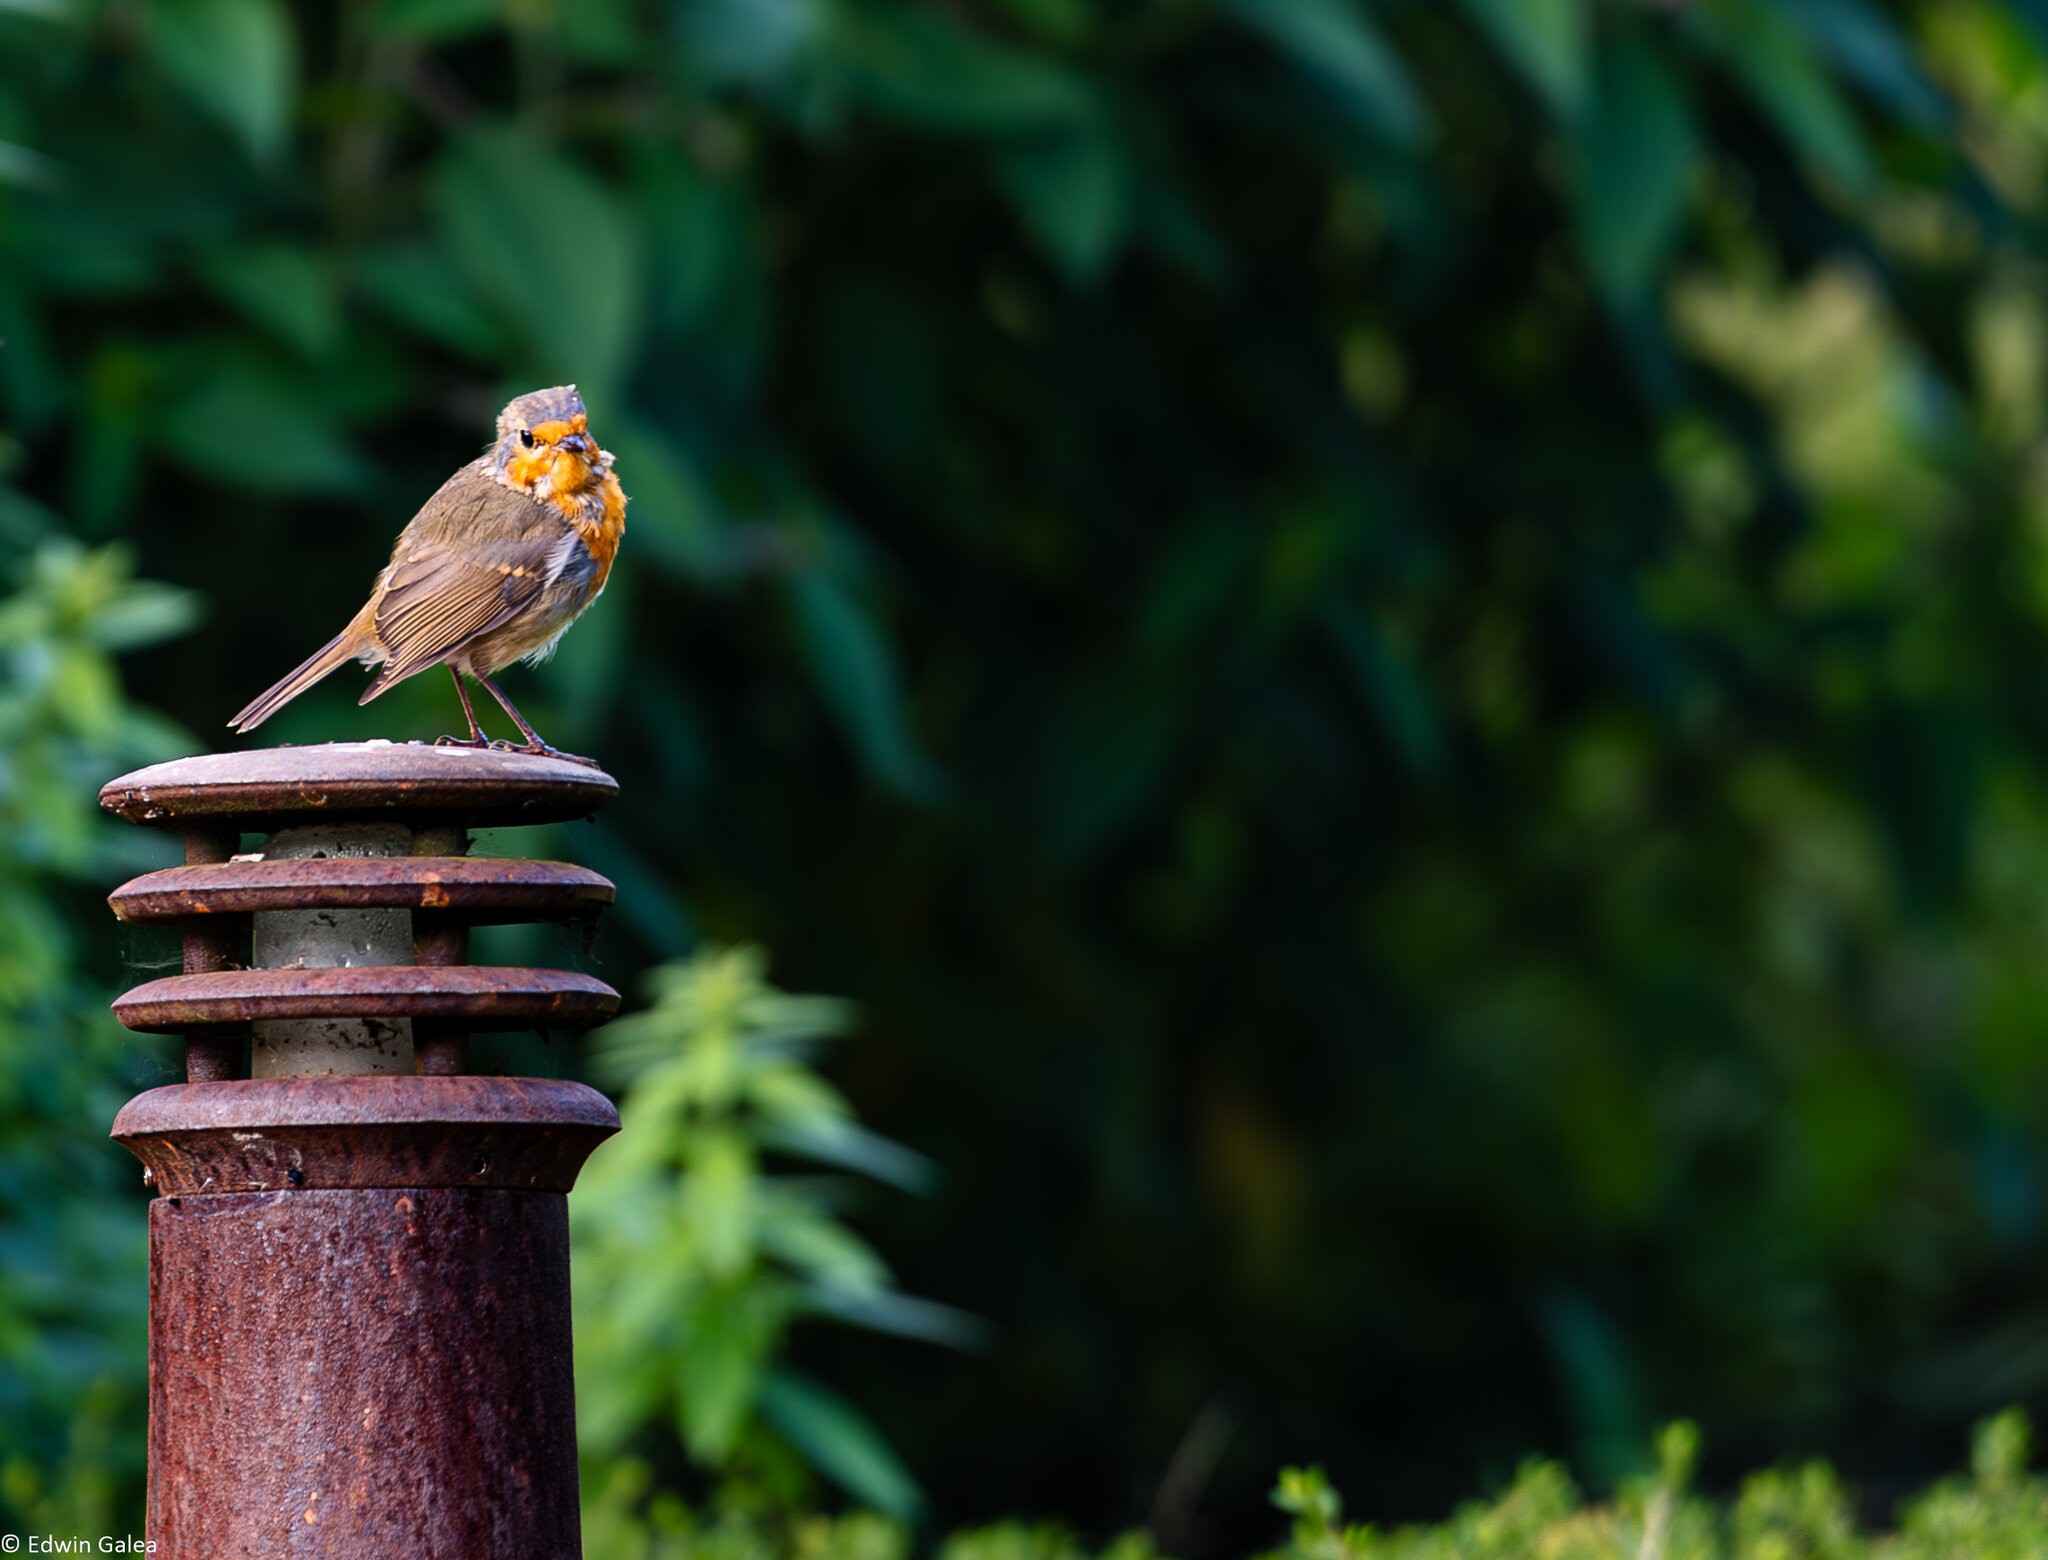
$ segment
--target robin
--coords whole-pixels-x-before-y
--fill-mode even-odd
[[[574,385],[533,391],[510,402],[498,418],[496,441],[489,451],[453,474],[404,528],[366,603],[342,632],[231,719],[230,728],[247,733],[349,659],[380,668],[358,701],[365,704],[396,683],[439,664],[449,668],[470,729],[467,739],[443,737],[445,745],[488,747],[462,679],[465,673],[489,691],[528,739],[523,752],[565,757],[543,741],[494,681],[492,675],[516,661],[545,659],[563,632],[601,594],[624,532],[625,495],[613,470],[614,458],[588,435],[586,411]]]

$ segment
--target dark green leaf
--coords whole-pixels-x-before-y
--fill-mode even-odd
[[[718,576],[723,523],[714,498],[687,455],[677,444],[629,415],[606,419],[603,438],[617,459],[616,469],[629,494],[628,532],[635,550],[662,568],[706,581]]]
[[[691,67],[714,80],[764,86],[777,83],[801,65],[826,34],[831,14],[824,0],[684,0],[675,8],[683,55]]]
[[[11,548],[26,547],[42,536],[58,530],[56,516],[44,507],[4,484],[0,484],[0,542]]]
[[[113,651],[125,650],[173,637],[192,627],[200,618],[201,601],[194,592],[154,583],[137,582],[108,602],[87,628],[91,642]]]
[[[1591,28],[1587,0],[1462,0],[1466,8],[1508,60],[1560,117],[1573,118],[1581,110],[1586,96]]]
[[[1938,128],[1948,120],[1948,104],[1915,59],[1905,39],[1884,14],[1863,0],[1790,0],[1788,12],[1806,34],[1845,74],[1882,99],[1908,121],[1924,128]]]
[[[1801,34],[1784,13],[1764,0],[1727,0],[1722,6],[1701,15],[1710,24],[1708,33],[1738,79],[1811,171],[1830,177],[1851,193],[1868,191],[1876,172],[1851,110]]]
[[[444,168],[436,190],[437,214],[444,243],[461,275],[478,297],[490,303],[523,345],[528,374],[543,381],[576,382],[597,407],[618,399],[643,299],[640,234],[616,200],[583,170],[560,154],[517,131],[493,129],[473,134]]]
[[[1129,225],[1133,180],[1117,143],[1104,127],[1092,126],[1031,138],[1005,149],[998,162],[1005,187],[1035,239],[1053,261],[1076,282],[1087,284],[1100,276],[1113,257]]]
[[[1088,0],[998,0],[1001,9],[1023,26],[1055,42],[1065,45],[1076,45],[1085,40],[1095,28],[1095,20]]]
[[[2048,52],[2048,0],[2008,0],[2007,8],[2022,22],[2035,41],[2037,49]]]
[[[762,1142],[779,1151],[806,1157],[881,1180],[916,1195],[931,1195],[939,1178],[938,1168],[931,1160],[851,1121],[839,1120],[810,1122],[802,1126],[764,1124],[761,1129]]]
[[[871,1424],[848,1403],[819,1384],[792,1371],[777,1370],[764,1379],[760,1395],[762,1410],[781,1432],[831,1478],[867,1506],[904,1521],[915,1521],[923,1506],[923,1497],[906,1469]]]
[[[965,1351],[987,1347],[993,1330],[981,1319],[958,1309],[880,1288],[819,1285],[810,1292],[810,1305],[821,1313],[854,1326]]]
[[[1445,758],[1445,740],[1435,704],[1418,674],[1368,616],[1348,603],[1338,602],[1326,609],[1325,621],[1361,698],[1411,775],[1419,780],[1438,776]]]
[[[23,189],[46,189],[58,182],[60,171],[59,165],[31,148],[0,139],[0,184],[10,184]]]
[[[1697,153],[1696,130],[1681,87],[1659,54],[1637,36],[1625,34],[1608,42],[1601,50],[1594,101],[1575,137],[1574,185],[1581,242],[1595,278],[1611,299],[1634,299],[1649,289],[1671,246],[1687,204]]]
[[[302,247],[277,243],[233,245],[212,255],[204,267],[209,282],[248,317],[310,357],[322,356],[336,344],[341,330],[340,303],[332,270],[322,257]]]
[[[736,179],[713,179],[683,160],[664,158],[644,170],[633,191],[648,224],[650,290],[659,325],[716,340],[720,327],[730,325],[734,299],[759,286],[761,243],[745,183]]]
[[[146,12],[151,53],[162,70],[196,106],[235,133],[253,156],[269,157],[281,150],[289,124],[297,67],[292,17],[279,0],[159,0]]]
[[[491,359],[501,350],[510,334],[465,287],[443,250],[419,244],[400,244],[372,251],[362,262],[361,279],[363,290],[372,302],[423,338],[472,358]]]
[[[380,0],[379,11],[381,23],[394,35],[426,42],[438,42],[469,36],[488,29],[502,21],[504,0]]]
[[[836,714],[871,775],[904,795],[928,799],[936,791],[937,778],[906,728],[893,653],[871,616],[841,584],[814,568],[793,576],[787,587],[806,661],[827,705]]]
[[[874,464],[914,471],[928,458],[927,432],[939,401],[941,373],[930,302],[882,277],[848,270],[824,296],[817,344],[822,360],[818,374],[836,414]]]
[[[882,115],[908,125],[943,131],[1010,134],[1071,126],[1088,120],[1097,111],[1093,94],[1085,80],[1053,62],[977,35],[966,23],[939,9],[878,2],[852,8],[844,17],[850,59],[854,62],[863,100]]]
[[[1151,799],[1171,754],[1178,723],[1170,686],[1132,673],[1113,674],[1107,668],[1066,691],[1044,752],[1046,825],[1052,854],[1065,864],[1082,861],[1106,845]]]
[[[1404,68],[1357,0],[1223,0],[1224,8],[1291,58],[1301,70],[1331,85],[1360,122],[1403,144],[1417,140],[1427,125],[1424,107]]]
[[[1234,513],[1208,516],[1181,527],[1168,539],[1164,555],[1137,608],[1138,641],[1149,655],[1164,656],[1180,652],[1222,613],[1233,595],[1239,593],[1258,551],[1258,531],[1249,516]]]
[[[362,454],[333,426],[330,418],[286,381],[225,369],[207,374],[189,393],[172,399],[149,428],[162,451],[203,475],[228,484],[281,493],[343,492],[359,485],[368,470]]]

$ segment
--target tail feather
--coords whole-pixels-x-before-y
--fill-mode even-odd
[[[254,730],[286,704],[345,663],[362,655],[364,648],[352,624],[277,683],[254,699],[227,724],[240,733]]]

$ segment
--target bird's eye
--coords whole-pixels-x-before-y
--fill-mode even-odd
[[[535,444],[535,439],[531,430],[523,428],[520,432],[520,438],[523,445],[530,450]]]

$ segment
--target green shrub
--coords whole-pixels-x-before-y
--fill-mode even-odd
[[[139,1506],[146,1380],[144,1326],[148,1290],[139,1166],[103,1136],[118,1106],[143,1078],[145,1054],[106,1012],[111,983],[87,952],[114,942],[98,885],[120,878],[155,841],[104,819],[93,802],[99,785],[119,770],[169,755],[179,741],[175,731],[126,702],[114,664],[115,652],[164,638],[190,620],[189,597],[133,578],[131,560],[120,546],[90,550],[61,538],[45,516],[0,484],[0,572],[12,585],[0,599],[0,1532],[120,1531],[113,1518]]]
[[[1756,1473],[1726,1502],[1691,1488],[1699,1436],[1690,1424],[1671,1425],[1660,1437],[1656,1474],[1625,1484],[1608,1500],[1588,1502],[1559,1463],[1532,1460],[1496,1499],[1472,1503],[1440,1524],[1388,1530],[1344,1524],[1342,1501],[1319,1468],[1284,1470],[1271,1498],[1293,1521],[1284,1543],[1258,1560],[2022,1560],[2048,1554],[2048,1479],[2028,1471],[2028,1422],[2015,1410],[1978,1427],[1969,1476],[1943,1481],[1901,1506],[1895,1528],[1873,1533],[1859,1523],[1852,1495],[1824,1462]],[[645,1482],[622,1474],[597,1491],[586,1514],[586,1552],[591,1560],[899,1560],[911,1553],[912,1535],[902,1525],[862,1512],[841,1517],[764,1515],[729,1506],[698,1513],[667,1495],[641,1508]],[[1012,1522],[954,1535],[937,1545],[937,1560],[1150,1560],[1157,1554],[1144,1533],[1124,1534],[1097,1548],[1054,1526]]]
[[[922,1501],[915,1484],[879,1433],[853,1405],[787,1364],[782,1346],[789,1329],[806,1316],[934,1342],[967,1342],[975,1324],[955,1311],[896,1292],[882,1259],[836,1215],[851,1176],[918,1191],[931,1176],[923,1159],[859,1126],[842,1096],[807,1064],[818,1044],[846,1029],[852,1010],[841,1001],[784,994],[769,985],[758,949],[709,949],[651,974],[652,1008],[609,1026],[593,1042],[596,1075],[625,1089],[622,1135],[594,1160],[579,1185],[574,1214],[580,1423],[584,1453],[597,1461],[615,1457],[652,1427],[673,1423],[690,1457],[708,1468],[744,1477],[775,1501],[802,1494],[808,1464],[869,1505],[899,1517],[914,1517]],[[846,1174],[773,1174],[763,1167],[769,1156]]]

